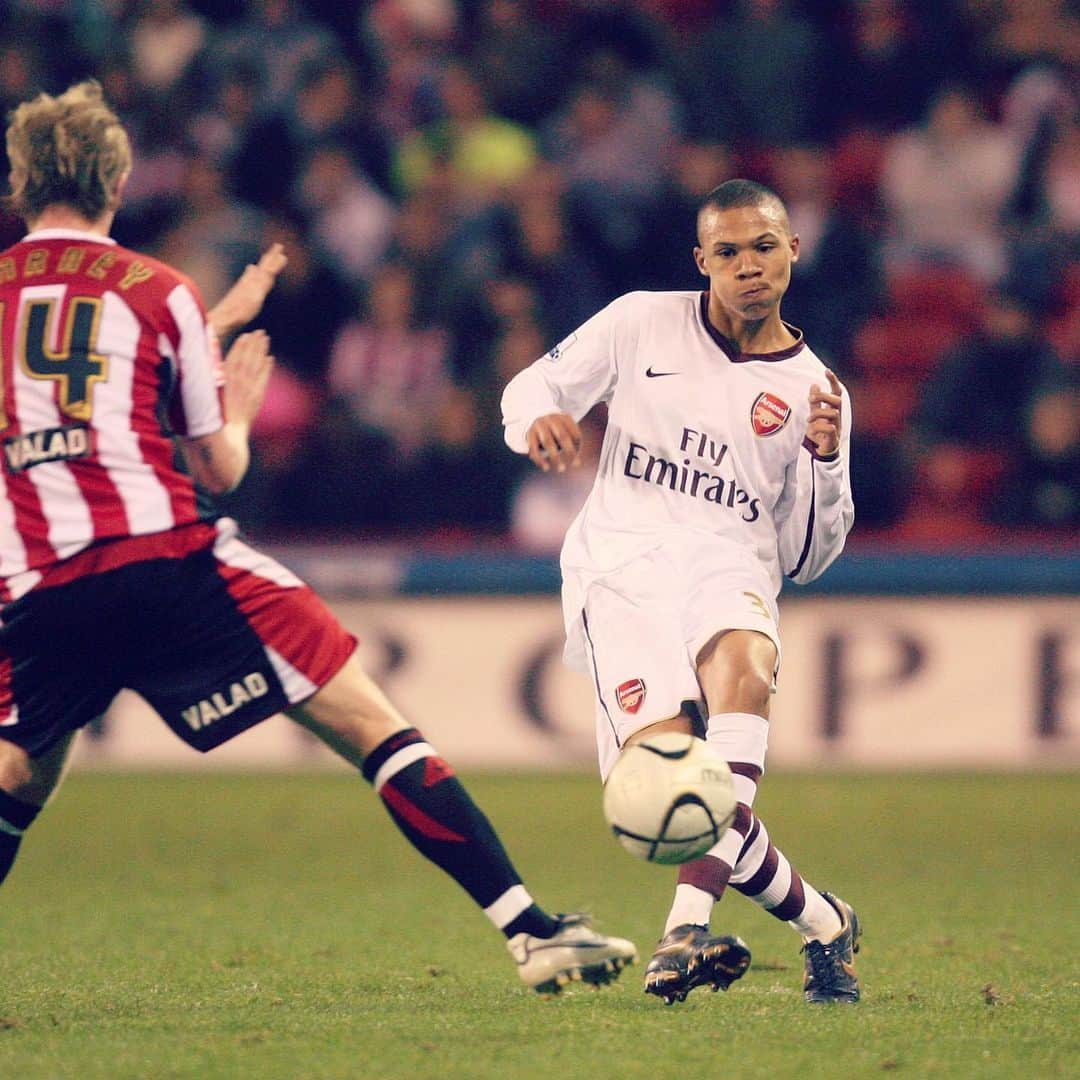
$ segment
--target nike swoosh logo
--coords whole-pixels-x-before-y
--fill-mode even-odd
[[[679,374],[681,372],[675,371],[654,371],[650,366],[645,373],[647,377],[652,378],[661,377]]]

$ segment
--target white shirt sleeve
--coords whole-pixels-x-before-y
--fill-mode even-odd
[[[600,311],[534,363],[519,373],[509,382],[502,396],[504,435],[507,445],[517,453],[527,453],[526,433],[537,418],[553,413],[568,413],[579,421],[597,402],[609,399],[616,381],[615,342],[616,309],[620,306],[622,297]]]
[[[831,458],[821,458],[806,444],[788,470],[784,491],[778,503],[776,517],[780,563],[786,577],[799,584],[805,584],[820,576],[841,553],[854,520],[854,507],[848,467],[850,456],[851,402],[845,388],[842,392],[842,426],[840,451]]]

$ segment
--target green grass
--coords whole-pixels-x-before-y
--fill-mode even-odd
[[[727,995],[698,991],[672,1009],[642,994],[640,966],[611,988],[541,999],[519,985],[500,938],[460,891],[410,850],[360,781],[350,776],[118,776],[75,774],[35,826],[0,897],[0,1078],[154,1078],[482,1078],[853,1077],[895,1072],[912,1077],[1080,1076],[1075,853],[1079,782],[1073,776],[768,776],[758,805],[774,837],[811,880],[856,904],[866,929],[860,967],[865,999],[856,1008],[809,1009],[801,1000],[801,959],[795,934],[733,893],[718,907],[713,925],[744,936],[754,951],[754,967]],[[631,860],[604,833],[597,783],[589,776],[473,776],[469,786],[502,832],[535,896],[552,909],[592,909],[602,927],[634,939],[646,958],[666,916],[674,873]]]

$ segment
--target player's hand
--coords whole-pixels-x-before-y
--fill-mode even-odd
[[[829,384],[829,390],[823,390],[817,383],[812,386],[809,395],[810,410],[806,436],[816,445],[818,454],[824,456],[831,456],[839,450],[842,426],[841,405],[842,407],[841,386],[833,371],[827,369],[826,373]]]
[[[568,466],[577,466],[580,462],[582,435],[578,423],[568,413],[554,413],[536,419],[527,431],[528,457],[543,471],[548,472],[553,467],[559,472],[565,471]]]
[[[259,411],[266,392],[274,361],[270,351],[269,337],[264,331],[258,330],[240,335],[233,344],[223,362],[224,378],[224,404],[225,418],[228,423],[237,423],[249,428]]]
[[[208,314],[208,320],[219,337],[223,337],[247,324],[258,315],[280,272],[288,262],[282,244],[274,242],[262,255],[257,264],[249,264],[234,284]]]

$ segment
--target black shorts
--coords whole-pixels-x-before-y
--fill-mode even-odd
[[[16,743],[34,758],[105,711],[122,688],[140,693],[182,740],[200,751],[210,750],[268,717],[311,696],[338,671],[355,649],[356,641],[315,594],[281,565],[237,539],[234,523],[226,519],[215,526],[189,526],[199,546],[186,552],[169,533],[158,546],[144,537],[116,541],[76,556],[47,573],[39,586],[0,610],[0,738]]]

